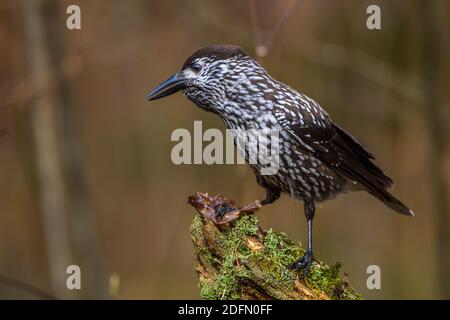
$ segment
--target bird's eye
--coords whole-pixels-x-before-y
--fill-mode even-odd
[[[200,64],[195,64],[191,66],[191,70],[195,72],[196,73],[200,72],[202,68]]]

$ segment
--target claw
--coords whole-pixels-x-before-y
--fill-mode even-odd
[[[239,208],[235,207],[235,202],[219,195],[215,196],[210,196],[209,194],[198,192],[188,198],[188,202],[197,209],[200,214],[207,220],[211,220],[214,224],[219,225],[227,224],[237,219],[242,214],[249,214],[253,213],[261,208],[261,204],[259,200]]]
[[[298,270],[300,271],[301,270],[304,277],[306,277],[309,271],[313,261],[313,255],[312,251],[307,250],[304,255],[290,265],[289,268]]]
[[[224,204],[226,203],[222,203],[217,205],[214,207],[215,216],[216,220],[220,220],[224,218],[224,216],[235,210],[239,211],[239,208],[233,207],[235,206]]]

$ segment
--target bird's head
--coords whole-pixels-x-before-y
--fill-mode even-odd
[[[170,77],[154,89],[148,96],[148,100],[156,100],[170,95],[180,91],[197,105],[202,108],[211,111],[217,111],[223,101],[235,95],[238,91],[241,84],[248,83],[250,74],[264,71],[257,62],[248,56],[243,49],[237,46],[227,45],[213,45],[201,49],[197,51],[188,58],[183,65],[180,71]]]

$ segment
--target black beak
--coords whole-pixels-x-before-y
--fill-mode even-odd
[[[147,97],[149,101],[159,99],[170,95],[186,88],[186,84],[187,80],[182,74],[176,73],[158,86],[150,93]]]

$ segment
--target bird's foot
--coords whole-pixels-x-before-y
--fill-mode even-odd
[[[219,222],[223,221],[227,221],[222,223],[225,223],[230,222],[236,219],[237,219],[238,214],[240,211],[240,209],[224,202],[219,204],[214,207],[215,217],[214,216],[216,225],[217,224],[222,224]]]
[[[301,270],[304,277],[306,277],[309,271],[313,261],[313,254],[311,250],[307,250],[304,255],[290,265],[289,268],[298,270],[300,271]]]
[[[226,224],[234,221],[239,218],[242,213],[246,213],[248,214],[258,210],[261,206],[260,201],[256,199],[256,201],[242,207],[235,207],[226,203],[222,203],[218,205],[214,208],[215,216],[213,220],[216,225]]]
[[[188,198],[188,202],[197,209],[202,216],[207,220],[211,220],[214,224],[219,225],[227,224],[235,220],[243,213],[252,213],[261,208],[261,204],[259,200],[253,202],[243,207],[236,207],[234,201],[227,199],[220,195],[214,196],[204,193],[198,192]]]

